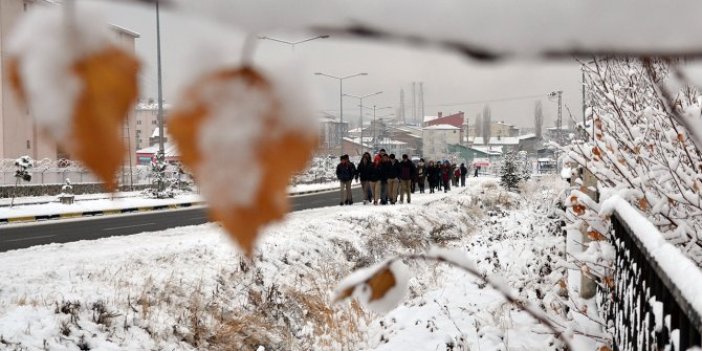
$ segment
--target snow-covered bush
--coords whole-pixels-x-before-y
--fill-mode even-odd
[[[14,204],[14,199],[17,192],[17,188],[22,181],[31,182],[32,176],[29,170],[33,165],[33,161],[30,157],[25,155],[15,160],[14,164],[16,168],[14,178],[15,176],[15,190],[12,197],[11,206],[15,205]]]

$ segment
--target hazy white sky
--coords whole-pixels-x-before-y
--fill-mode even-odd
[[[263,66],[276,66],[287,65],[305,76],[318,101],[318,108],[338,116],[339,106],[339,81],[312,75],[316,71],[341,76],[364,72],[369,75],[344,81],[344,93],[359,95],[383,90],[383,94],[365,100],[363,105],[392,106],[393,113],[400,104],[400,89],[404,89],[407,119],[411,118],[411,85],[413,81],[424,82],[425,115],[435,115],[439,110],[446,114],[464,110],[473,124],[475,115],[482,110],[485,101],[491,100],[492,121],[502,120],[522,126],[533,126],[534,102],[539,98],[543,102],[547,127],[554,124],[558,104],[545,96],[551,91],[564,90],[564,119],[568,117],[567,106],[578,121],[582,118],[580,74],[579,66],[574,62],[508,62],[484,64],[447,52],[383,42],[352,41],[329,38],[301,44],[293,50],[290,46],[263,40],[259,40],[253,62]],[[186,60],[212,44],[227,48],[233,62],[238,61],[244,36],[232,28],[162,10],[161,17],[163,75],[165,100],[175,102],[177,89],[192,70],[199,65]],[[156,97],[156,40],[155,9],[113,2],[100,2],[110,22],[139,33],[141,37],[136,41],[137,53],[144,59],[143,82],[143,97]],[[358,99],[344,98],[344,120],[358,122]],[[258,33],[289,41],[301,40],[309,37],[304,33]],[[505,101],[514,97],[529,97]]]

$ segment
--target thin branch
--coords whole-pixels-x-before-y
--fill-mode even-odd
[[[482,280],[499,292],[512,304],[520,308],[536,320],[543,324],[557,336],[560,340],[564,342],[568,350],[577,350],[571,343],[568,337],[565,336],[564,331],[560,330],[559,326],[555,323],[543,312],[529,302],[520,300],[511,290],[501,282],[490,276],[485,276],[474,267],[450,259],[442,256],[432,256],[424,254],[406,254],[400,255],[386,261],[386,267],[394,262],[402,259],[413,260],[419,260],[442,263],[445,263],[462,270]]]

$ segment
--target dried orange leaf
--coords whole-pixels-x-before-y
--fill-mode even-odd
[[[612,276],[605,276],[604,278],[604,282],[607,287],[611,289],[613,289],[615,285],[614,282],[614,280]]]
[[[597,351],[612,351],[612,349],[610,347],[606,346],[602,346],[600,347],[599,347]]]
[[[210,180],[204,172],[222,172],[226,175],[232,175],[222,184],[208,184],[203,194],[211,204],[210,214],[213,219],[221,222],[226,230],[239,245],[247,256],[251,255],[260,229],[265,225],[282,218],[288,210],[287,187],[291,175],[302,170],[311,156],[317,144],[317,138],[315,134],[283,127],[280,102],[274,93],[271,83],[255,70],[250,68],[222,70],[205,76],[194,83],[186,92],[184,97],[185,105],[174,110],[168,120],[168,130],[180,149],[182,162],[192,170],[196,179],[202,183],[204,178]],[[204,168],[205,158],[214,157],[202,150],[201,143],[201,130],[214,119],[213,115],[216,108],[211,97],[215,96],[236,102],[247,103],[242,95],[254,92],[257,99],[265,99],[265,108],[253,115],[245,117],[262,121],[263,127],[252,141],[253,160],[260,171],[258,186],[254,189],[250,201],[242,202],[231,201],[216,188],[227,187],[245,171],[253,165],[231,165],[223,164],[216,170]],[[245,91],[231,89],[237,82],[239,87],[245,87]],[[285,153],[285,157],[278,156],[282,149]],[[228,150],[232,152],[248,152],[244,150]]]
[[[645,197],[638,200],[638,205],[641,210],[647,210],[649,206],[648,207],[648,202]]]
[[[79,60],[72,65],[72,72],[81,82],[81,92],[74,103],[70,132],[68,140],[55,140],[72,156],[79,160],[103,181],[107,190],[112,191],[116,190],[115,175],[122,163],[126,150],[122,133],[122,125],[138,95],[138,73],[140,64],[132,55],[116,47],[109,47]],[[22,104],[27,105],[27,96],[19,67],[21,62],[14,58],[8,64],[10,82]]]
[[[606,237],[601,233],[595,230],[590,230],[592,231],[588,231],[587,234],[588,238],[593,241],[601,241],[606,240]]]
[[[371,277],[367,283],[371,289],[371,294],[369,300],[369,302],[375,301],[383,298],[388,291],[396,285],[396,280],[392,272],[389,268],[385,268],[377,273]]]
[[[67,145],[69,153],[77,158],[96,174],[104,183],[108,191],[116,190],[115,175],[122,163],[127,148],[123,140],[122,129],[131,107],[138,97],[138,80],[139,62],[130,54],[116,47],[112,47],[77,62],[73,69],[83,84],[83,90],[75,105],[72,130],[74,142]]]
[[[601,152],[599,147],[596,146],[592,148],[592,153],[597,156],[601,156]]]

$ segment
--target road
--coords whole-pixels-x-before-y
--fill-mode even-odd
[[[0,227],[0,252],[51,243],[64,243],[82,240],[90,240],[114,236],[128,235],[150,231],[157,231],[182,226],[202,224],[208,222],[205,207],[199,206],[192,208],[159,211],[131,214],[60,220],[55,220],[25,224],[7,225]],[[327,192],[290,197],[292,211],[296,211],[329,206],[339,206],[339,194],[337,190]],[[355,188],[353,197],[357,200],[361,198],[361,188]]]

